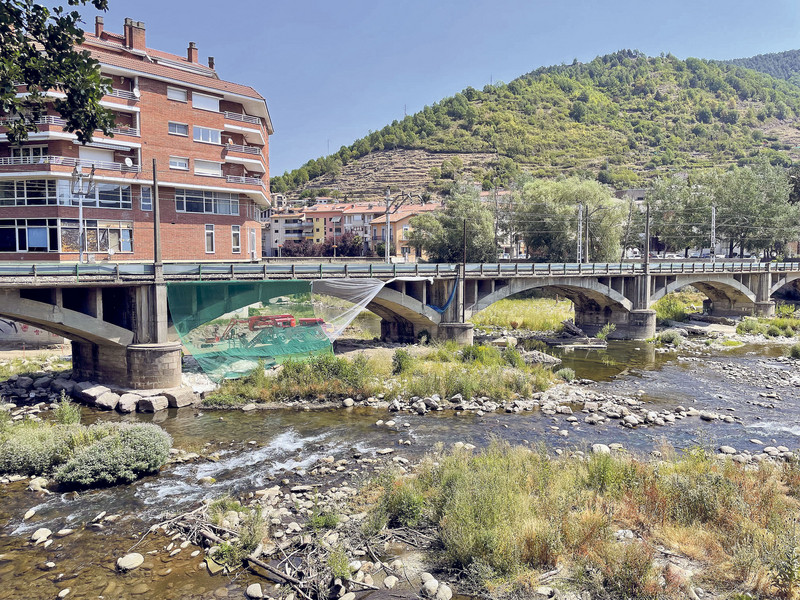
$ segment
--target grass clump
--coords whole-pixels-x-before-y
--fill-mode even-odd
[[[523,299],[504,299],[495,303],[473,316],[472,321],[478,327],[492,326],[509,329],[521,329],[533,331],[561,331],[563,321],[574,317],[574,308],[572,302],[568,300],[556,300],[548,298],[527,298]]]
[[[566,367],[555,372],[555,376],[567,382],[572,382],[575,378],[575,372],[572,368]]]
[[[675,346],[676,347],[680,346],[683,341],[683,337],[677,331],[673,330],[668,330],[661,333],[657,336],[658,341],[662,344]]]
[[[408,371],[411,367],[413,359],[408,351],[400,348],[393,353],[392,362],[392,374],[397,375]]]
[[[800,359],[800,343],[795,343],[789,350],[789,356],[792,358],[796,359]]]
[[[70,401],[66,396],[65,392],[62,390],[60,398],[54,411],[54,418],[57,423],[64,425],[68,425],[80,423],[81,417],[81,410],[80,406]]]
[[[383,483],[383,492],[374,510],[389,526],[435,527],[441,564],[471,578],[477,572],[493,578],[492,585],[525,586],[535,574],[561,564],[591,585],[599,597],[666,598],[677,591],[659,579],[663,574],[653,561],[652,548],[659,546],[710,565],[704,574],[724,589],[755,593],[761,597],[792,594],[800,580],[798,546],[787,533],[787,524],[795,521],[800,502],[794,492],[800,489],[800,469],[793,465],[779,466],[767,464],[745,467],[734,462],[717,460],[712,453],[696,448],[679,456],[665,448],[663,461],[654,464],[638,461],[626,454],[593,455],[587,460],[551,459],[546,452],[495,442],[477,454],[462,448],[428,457],[415,474]],[[611,531],[631,528],[643,538],[620,543],[612,539]]]
[[[380,378],[376,377],[383,369],[362,355],[350,359],[327,353],[304,359],[291,359],[284,362],[277,375],[267,375],[261,366],[244,378],[225,381],[218,390],[211,394],[203,401],[203,405],[225,407],[241,405],[250,402],[268,402],[298,397],[340,397],[364,395],[372,395],[381,389]]]
[[[684,321],[688,319],[692,313],[698,312],[698,306],[702,307],[703,295],[697,292],[684,291],[671,293],[664,296],[654,303],[653,308],[656,312],[657,322],[662,323],[669,321]]]
[[[610,334],[616,331],[616,325],[612,323],[606,323],[596,335],[595,338],[602,340],[606,340]]]
[[[56,470],[55,478],[60,483],[75,487],[89,487],[97,485],[110,485],[122,482],[131,482],[145,474],[156,472],[168,459],[172,438],[158,426],[150,424],[121,425],[110,435],[80,450],[70,459]]]

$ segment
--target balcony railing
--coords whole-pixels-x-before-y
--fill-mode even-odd
[[[261,155],[261,148],[254,146],[241,145],[233,144],[228,144],[224,147],[226,152],[236,152],[249,154],[254,155]]]
[[[124,99],[129,100],[138,101],[139,97],[131,91],[122,90],[118,89],[113,89],[106,95],[110,96]]]
[[[141,171],[140,165],[133,165],[129,166],[123,163],[90,160],[71,157],[44,155],[45,156],[27,157],[4,157],[0,158],[0,166],[41,165],[61,165],[73,167],[77,166],[90,168],[92,166],[102,170],[110,170],[128,173],[137,173]]]
[[[34,124],[39,125],[45,125],[66,126],[66,119],[52,115],[45,115],[38,118],[34,121]],[[110,132],[117,134],[139,137],[141,131],[137,128],[126,126],[120,126],[118,127],[111,128]],[[0,126],[7,126],[17,119],[1,120],[0,122]]]
[[[228,111],[224,111],[224,116],[226,119],[259,125],[261,125],[261,120],[259,117],[238,113]]]
[[[260,185],[264,187],[263,181],[259,178],[255,177],[241,176],[227,175],[225,180],[229,183],[233,183],[253,185]]]

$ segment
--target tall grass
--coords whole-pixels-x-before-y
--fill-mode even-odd
[[[448,567],[467,573],[479,566],[486,579],[521,585],[530,580],[529,572],[547,570],[557,564],[574,567],[574,574],[588,574],[588,582],[603,597],[647,598],[668,597],[670,592],[658,583],[659,570],[653,562],[653,548],[659,545],[709,565],[706,575],[722,588],[766,596],[784,593],[791,578],[794,556],[786,550],[791,543],[788,525],[796,521],[800,504],[796,495],[800,478],[796,465],[781,466],[766,464],[747,468],[730,461],[718,461],[709,453],[697,449],[678,456],[665,448],[665,460],[657,464],[638,461],[625,454],[593,455],[587,460],[550,459],[545,452],[495,442],[478,454],[461,449],[428,457],[415,474],[385,485],[383,497],[374,511],[384,523],[430,525],[436,529],[441,546],[440,560]],[[645,541],[614,542],[610,532],[622,528],[637,531]]]
[[[661,323],[668,320],[675,321],[684,321],[688,319],[691,314],[701,309],[705,296],[698,292],[682,291],[668,294],[663,297],[653,304],[653,308],[656,312],[657,321]]]
[[[527,299],[504,299],[495,303],[473,316],[472,321],[476,326],[495,326],[508,329],[521,329],[535,331],[560,331],[562,327],[561,322],[574,317],[574,310],[572,302],[568,300],[557,300],[546,298],[529,298]]]
[[[359,355],[352,359],[326,354],[284,362],[278,374],[273,376],[266,375],[262,365],[247,376],[236,380],[225,381],[218,390],[204,399],[203,404],[207,406],[233,406],[249,402],[268,402],[290,399],[297,397],[318,397],[369,396],[383,390],[383,384],[391,368],[375,360],[369,360],[363,355]]]

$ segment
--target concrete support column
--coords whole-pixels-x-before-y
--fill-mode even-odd
[[[150,389],[179,387],[181,383],[181,345],[177,343],[154,343],[150,344],[133,344],[127,347],[126,351],[127,365],[127,386],[135,389]]]
[[[474,325],[471,323],[440,323],[434,333],[434,339],[441,341],[454,341],[460,344],[469,345],[473,345],[473,333]]]
[[[100,287],[86,288],[86,300],[85,313],[94,317],[100,320],[103,320],[103,313],[102,290]]]
[[[166,284],[161,283],[135,288],[135,320],[134,343],[167,343],[167,327],[168,323],[167,304],[167,295]]]
[[[608,335],[609,339],[646,339],[654,336],[656,327],[656,314],[654,310],[646,309],[637,309],[630,311],[620,308],[615,310],[611,307],[597,308],[589,308],[576,305],[575,310],[575,324],[590,336],[596,335],[608,323],[615,325],[615,330]]]

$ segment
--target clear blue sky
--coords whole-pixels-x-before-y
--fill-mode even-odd
[[[148,46],[183,55],[189,41],[197,42],[203,63],[212,54],[221,78],[254,86],[267,100],[275,129],[271,142],[271,172],[275,176],[349,143],[404,116],[404,106],[409,115],[468,86],[481,88],[491,80],[507,82],[538,67],[591,58],[624,48],[638,49],[652,56],[667,51],[679,57],[726,59],[800,48],[800,3],[795,0],[705,0],[652,2],[647,0],[397,0],[227,0],[109,0],[110,9],[105,16],[106,30],[121,32],[123,19],[128,16],[146,23]],[[83,8],[88,29],[93,28],[94,12]]]

